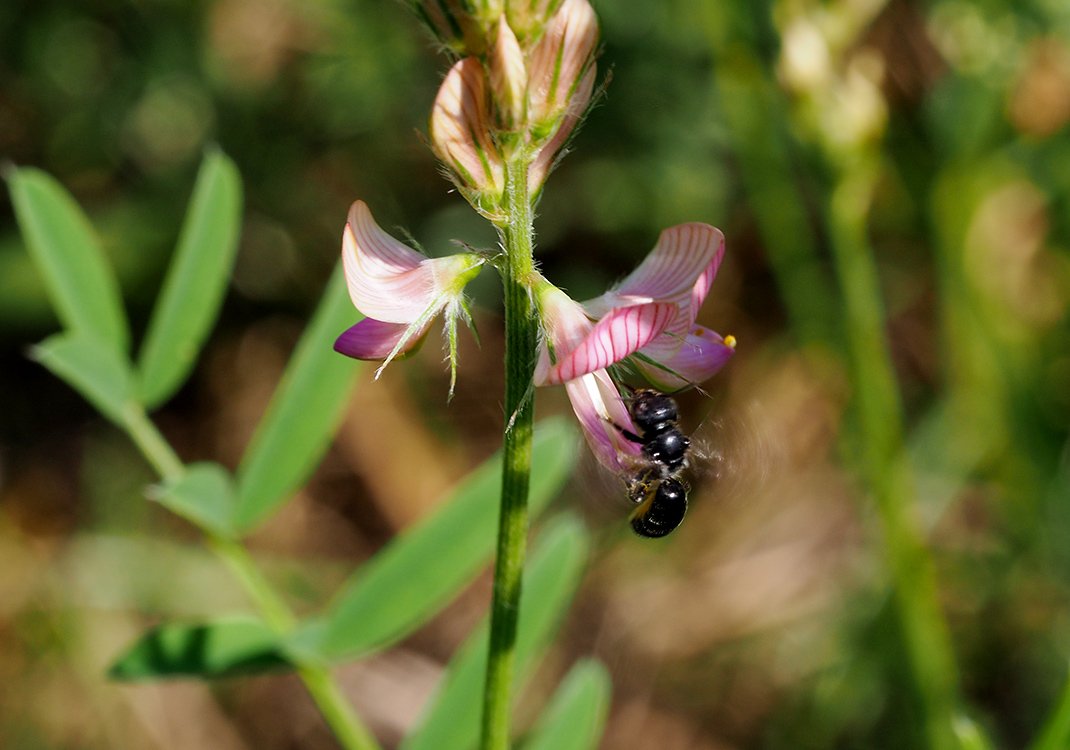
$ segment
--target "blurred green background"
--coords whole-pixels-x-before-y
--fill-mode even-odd
[[[849,324],[837,282],[835,198],[848,201],[859,162],[874,176],[862,220],[878,267],[918,504],[965,701],[996,747],[1024,747],[1038,734],[1065,688],[1070,650],[1070,324],[1070,6],[1065,0],[904,2],[596,1],[611,83],[544,193],[537,224],[540,261],[548,277],[580,298],[594,295],[636,264],[663,228],[684,221],[707,221],[724,229],[729,253],[699,322],[740,339],[737,357],[706,389],[681,396],[686,426],[705,447],[686,524],[664,544],[630,537],[621,490],[588,461],[560,502],[581,509],[596,532],[600,548],[561,640],[543,666],[545,688],[576,655],[597,654],[612,670],[615,693],[604,749],[920,747],[883,557],[881,525],[858,471],[858,428],[844,343]],[[495,237],[438,174],[422,134],[445,63],[400,2],[344,0],[8,0],[0,6],[0,158],[52,172],[88,210],[118,271],[136,335],[151,310],[204,148],[215,142],[239,164],[247,200],[241,246],[223,317],[192,380],[156,418],[184,458],[236,463],[336,259],[348,203],[363,198],[385,228],[404,227],[431,254],[448,252],[453,238],[487,248]],[[58,327],[4,197],[0,238],[0,748],[332,748],[332,740],[297,682],[287,677],[127,686],[107,682],[105,666],[148,623],[228,609],[242,600],[187,526],[143,500],[152,473],[122,437],[24,352]],[[500,441],[501,343],[497,283],[488,273],[474,286],[482,347],[464,337],[457,397],[446,407],[447,375],[434,342],[376,382],[363,377],[336,443],[310,486],[252,541],[269,572],[304,610],[320,604],[351,567],[420,515]],[[412,725],[452,650],[487,606],[487,577],[429,626],[388,654],[341,673],[347,692],[388,747]],[[539,394],[540,416],[569,409],[559,388]]]

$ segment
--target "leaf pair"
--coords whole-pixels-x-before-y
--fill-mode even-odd
[[[10,170],[8,178],[12,200],[23,237],[45,281],[46,289],[66,331],[61,341],[49,340],[40,355],[65,371],[85,365],[87,357],[100,356],[109,360],[103,368],[90,368],[72,384],[87,393],[109,418],[116,419],[123,406],[116,399],[133,399],[151,409],[169,398],[186,381],[219,311],[237,249],[241,215],[241,182],[235,165],[217,149],[205,155],[173,259],[148,327],[135,370],[129,360],[130,334],[118,284],[89,221],[69,193],[47,173],[31,168]],[[103,382],[104,376],[113,374],[117,364],[125,365],[124,392]]]
[[[141,412],[157,407],[174,394],[187,379],[219,312],[235,257],[241,221],[241,181],[235,165],[217,149],[207,153],[200,170],[175,253],[147,329],[136,366],[129,357],[130,335],[117,281],[89,221],[69,193],[50,176],[36,169],[14,169],[7,174],[18,223],[65,330],[32,349],[33,357],[82,394],[107,418],[128,430]],[[154,498],[190,520],[225,537],[248,532],[280,506],[307,477],[322,456],[345,409],[358,364],[337,355],[326,344],[354,320],[340,270],[332,278],[312,322],[303,337],[232,481],[221,467],[205,464],[193,468],[189,477],[169,476]]]

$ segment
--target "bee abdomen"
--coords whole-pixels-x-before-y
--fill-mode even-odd
[[[669,478],[660,481],[644,503],[631,516],[631,525],[636,534],[649,538],[660,538],[670,533],[680,525],[686,513],[687,507],[687,489],[682,482],[674,478]]]

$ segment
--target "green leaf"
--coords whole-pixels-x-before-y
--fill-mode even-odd
[[[237,471],[239,488],[235,524],[239,530],[247,531],[266,518],[305,481],[325,452],[348,403],[348,397],[359,363],[334,351],[332,346],[336,336],[359,318],[348,296],[340,263],[328,285],[315,316],[300,341],[264,417],[258,427]]]
[[[294,666],[284,655],[278,644],[278,638],[263,621],[247,616],[237,616],[207,623],[162,625],[151,630],[138,639],[109,669],[109,677],[127,681],[177,677],[219,677],[252,674],[290,669]]]
[[[240,230],[242,201],[240,176],[232,161],[218,150],[212,150],[204,158],[180,235],[178,245],[148,327],[140,356],[141,394],[144,404],[151,408],[165,401],[181,386],[194,366],[199,352],[218,314],[234,262]]]
[[[522,682],[562,618],[581,578],[589,544],[588,536],[579,520],[567,517],[554,523],[542,534],[525,572],[515,655],[516,685]],[[486,619],[455,656],[429,709],[416,731],[401,744],[402,750],[471,750],[479,737],[483,683],[487,660],[488,628]]]
[[[30,356],[74,388],[101,413],[116,424],[123,424],[123,409],[133,401],[133,378],[129,364],[121,354],[111,347],[84,333],[76,332],[54,335],[31,349]]]
[[[611,694],[611,680],[604,666],[596,660],[584,660],[575,665],[560,686],[524,746],[524,750],[593,750],[598,747],[603,732]]]
[[[52,303],[66,328],[111,346],[115,352],[125,352],[129,345],[129,332],[117,281],[102,252],[99,241],[85,215],[72,197],[54,178],[36,168],[12,169],[7,176],[16,217],[24,239],[45,281]]]
[[[427,621],[473,579],[490,557],[495,544],[501,479],[501,457],[500,452],[474,471],[432,515],[404,533],[353,575],[327,617],[318,651],[328,659],[357,656],[389,646]],[[558,492],[571,472],[577,455],[575,435],[567,421],[555,419],[539,423],[533,443],[533,467],[529,503],[533,515],[541,511]]]
[[[231,521],[234,499],[234,493],[231,476],[220,464],[204,462],[190,465],[182,475],[173,481],[166,481],[153,486],[149,492],[149,497],[200,527],[225,537],[233,535]]]

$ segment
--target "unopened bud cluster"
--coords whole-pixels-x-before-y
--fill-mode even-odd
[[[505,163],[520,161],[528,166],[528,193],[537,196],[560,150],[590,105],[596,72],[595,61],[598,33],[597,20],[588,0],[424,0],[417,5],[418,12],[446,48],[461,56],[445,77],[435,101],[430,122],[430,136],[433,149],[466,199],[491,221],[505,221],[501,205],[505,187]]]

